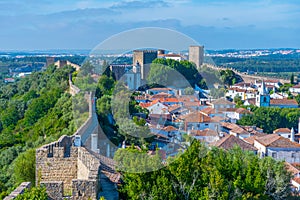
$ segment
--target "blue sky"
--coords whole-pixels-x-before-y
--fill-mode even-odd
[[[169,28],[186,34],[201,44],[205,45],[207,49],[222,49],[237,48],[241,49],[252,48],[270,48],[287,47],[300,48],[300,5],[298,0],[197,0],[126,0],[122,1],[106,0],[38,0],[0,0],[0,49],[12,50],[57,49],[91,49],[110,36],[129,29],[145,27],[158,27]]]

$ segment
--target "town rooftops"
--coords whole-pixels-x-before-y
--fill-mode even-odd
[[[216,112],[216,110],[215,109],[211,107],[206,107],[208,108],[204,108],[204,109],[200,111],[201,113],[207,116],[211,114],[215,114]]]
[[[298,85],[295,85],[291,88],[300,88],[300,84],[296,84]]]
[[[279,128],[275,130],[274,129],[273,133],[291,133],[291,130],[288,128]]]
[[[192,136],[214,136],[218,137],[220,135],[215,131],[207,128],[203,130],[191,130],[190,133]]]
[[[181,117],[181,119],[182,119],[186,122],[191,122],[189,123],[193,122],[195,123],[210,122],[211,120],[211,118],[199,112],[194,112],[190,113]]]
[[[299,144],[295,142],[290,141],[290,139],[286,138],[283,137],[276,134],[268,134],[268,135],[261,137],[256,138],[255,141],[256,141],[261,144],[267,147],[280,148],[300,148],[300,144]]]
[[[290,172],[295,175],[296,174],[298,175],[300,171],[300,163],[293,163],[285,162],[286,169]]]
[[[255,147],[240,139],[239,138],[232,135],[228,135],[226,136],[220,140],[214,143],[213,146],[215,146],[221,148],[226,149],[226,150],[234,148],[235,146],[239,146],[242,150],[251,151],[257,151],[257,149]]]
[[[151,99],[155,99],[166,98],[172,97],[172,94],[164,93],[166,92],[162,92],[151,96]]]
[[[211,104],[216,105],[234,105],[236,104],[228,100],[224,97],[217,99],[211,102]]]
[[[227,129],[234,133],[245,135],[249,134],[249,132],[248,132],[238,125],[233,123],[225,122],[221,122],[221,125],[222,127]]]
[[[293,105],[297,106],[298,104],[296,100],[294,99],[271,99],[270,102],[271,105]]]
[[[173,131],[177,131],[178,129],[172,126],[167,126],[162,129],[168,132]]]
[[[169,88],[152,88],[147,90],[151,91],[170,91],[173,89]]]

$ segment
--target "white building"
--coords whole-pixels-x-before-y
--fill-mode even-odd
[[[268,134],[268,135],[261,137],[255,138],[254,143],[254,147],[258,148],[258,152],[261,157],[270,156],[277,160],[281,161],[285,160],[284,161],[292,163],[296,162],[300,162],[300,144],[296,143],[297,142],[292,141],[293,136],[289,139],[283,137],[276,134]]]
[[[292,86],[294,87],[289,88],[289,91],[292,93],[300,93],[300,84],[296,85]]]

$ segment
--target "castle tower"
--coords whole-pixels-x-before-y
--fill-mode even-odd
[[[157,58],[157,51],[155,50],[134,50],[133,55],[133,64],[138,63],[140,63],[139,64],[141,68],[141,79],[144,80],[146,79],[148,74],[150,70],[150,64],[151,64],[153,60]]]
[[[46,57],[46,67],[47,67],[52,64],[54,64],[55,60],[55,58],[53,57]]]
[[[189,49],[189,61],[195,63],[197,67],[197,68],[201,67],[202,63],[203,65],[204,57],[204,46],[190,46]]]
[[[256,106],[261,107],[269,107],[270,105],[270,96],[267,91],[265,85],[264,81],[262,81],[262,84],[258,94],[256,97]]]

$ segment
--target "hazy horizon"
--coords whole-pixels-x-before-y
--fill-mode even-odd
[[[208,49],[261,49],[284,48],[300,48],[300,27],[299,23],[300,17],[300,6],[297,0],[255,0],[251,1],[223,0],[150,0],[146,1],[138,0],[125,0],[121,1],[109,0],[100,1],[96,0],[67,0],[62,2],[55,0],[51,1],[47,0],[35,1],[1,0],[0,5],[0,23],[1,27],[0,38],[0,50],[23,50],[30,51],[38,49],[92,49],[104,40],[114,35],[127,30],[146,27],[155,27],[166,28],[186,34]]]

